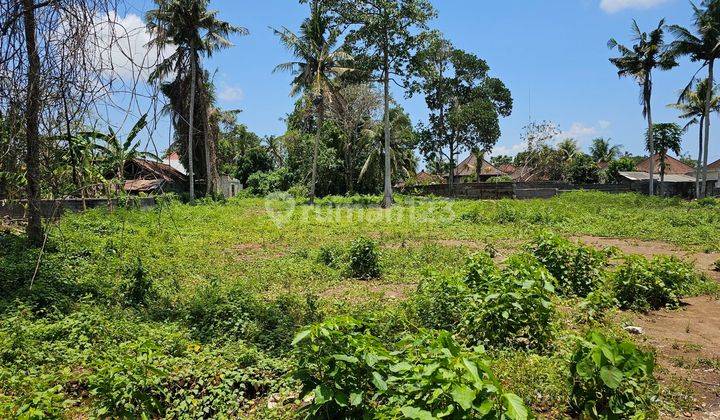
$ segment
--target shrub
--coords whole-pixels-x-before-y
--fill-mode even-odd
[[[530,251],[548,270],[554,277],[556,287],[559,293],[565,296],[575,296],[584,297],[597,288],[604,278],[604,270],[608,261],[607,255],[588,246],[576,245],[566,239],[554,234],[545,234],[534,240],[529,247]]]
[[[428,333],[424,332],[419,336],[410,336],[403,340],[395,352],[384,347],[379,340],[368,332],[368,325],[351,318],[336,318],[313,326],[298,333],[294,341],[297,345],[298,363],[293,375],[302,385],[301,398],[313,393],[313,401],[301,409],[311,418],[437,418],[451,415],[455,418],[474,418],[484,416],[495,418],[526,419],[529,412],[520,398],[513,394],[503,392],[480,352],[469,352],[461,348],[448,332]]]
[[[127,304],[134,306],[138,306],[145,305],[148,298],[154,296],[153,283],[148,272],[143,265],[142,260],[138,257],[136,263],[126,268],[126,277],[129,277],[124,284],[123,296]]]
[[[701,280],[691,264],[685,262],[675,257],[657,256],[651,262],[640,256],[628,256],[625,262],[616,272],[613,278],[615,294],[621,308],[642,311],[666,307],[673,308],[679,306],[681,296],[690,291],[692,287],[697,285]]]
[[[393,357],[377,338],[371,335],[364,324],[352,318],[345,317],[328,320],[301,331],[294,337],[293,344],[297,346],[297,366],[292,375],[302,384],[301,398],[313,393],[313,401],[301,409],[312,418],[360,418],[375,411],[379,401],[388,390],[387,379],[390,373],[389,366],[395,363]]]
[[[508,259],[506,268],[502,270],[501,280],[492,285],[485,294],[474,295],[470,305],[464,313],[460,328],[460,334],[471,344],[484,344],[493,348],[523,348],[534,349],[546,347],[552,337],[554,320],[556,315],[555,308],[551,300],[554,290],[551,274],[531,256],[526,254],[517,254]]]
[[[319,250],[316,258],[317,262],[325,265],[331,268],[339,268],[341,262],[343,258],[343,250],[336,246],[328,245],[323,245]]]
[[[713,207],[717,206],[718,202],[718,200],[712,197],[706,197],[697,200],[697,204],[702,207]]]
[[[570,182],[574,184],[589,184],[598,183],[600,180],[600,169],[597,163],[589,155],[583,154],[577,154],[572,160],[568,168],[568,172],[567,177]]]
[[[360,237],[352,242],[349,252],[349,273],[350,277],[358,279],[367,280],[379,278],[381,274],[379,262],[379,253],[377,249],[377,244],[373,241],[367,238]]]
[[[628,341],[619,342],[605,337],[598,332],[591,332],[580,344],[571,359],[571,408],[582,418],[642,418],[653,413],[653,405],[657,403],[657,385],[653,376],[654,358],[652,354],[640,351],[635,345]]]
[[[500,271],[495,264],[489,254],[485,253],[478,253],[468,258],[466,265],[466,274],[463,280],[469,288],[476,292],[486,292],[500,280]]]
[[[528,415],[528,410],[521,399],[515,394],[503,392],[501,385],[493,374],[481,350],[471,351],[464,350],[447,331],[429,333],[425,332],[415,337],[411,336],[402,341],[397,352],[400,362],[389,367],[393,374],[388,381],[390,391],[388,404],[393,410],[397,417],[414,418],[442,418],[448,416],[452,418],[493,418],[526,419]]]
[[[247,187],[253,194],[263,196],[273,192],[287,190],[291,185],[291,175],[285,167],[269,172],[256,172],[249,176],[247,182]]]
[[[471,296],[471,291],[463,280],[445,277],[431,276],[422,280],[411,302],[411,307],[415,316],[425,328],[444,329],[452,331],[456,329],[463,317],[463,313],[466,309]]]

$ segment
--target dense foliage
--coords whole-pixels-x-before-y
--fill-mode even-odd
[[[617,341],[606,337],[599,332],[593,331],[582,341],[573,355],[570,367],[571,371],[572,392],[571,403],[573,410],[582,417],[595,418],[641,418],[650,417],[657,412],[658,390],[653,374],[655,363],[652,353],[642,351],[629,341]]]

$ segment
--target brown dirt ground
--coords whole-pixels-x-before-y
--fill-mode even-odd
[[[670,385],[678,380],[693,389],[696,396],[695,413],[683,413],[683,417],[720,419],[720,301],[711,297],[684,298],[684,307],[679,310],[663,310],[643,315],[635,315],[633,322],[645,330],[641,339],[655,348],[659,367],[658,376],[661,382]],[[720,282],[720,273],[713,270],[714,262],[720,259],[720,253],[697,253],[680,249],[670,244],[662,242],[580,236],[572,239],[597,247],[616,247],[623,252],[651,257],[657,255],[673,255],[686,260],[695,261],[696,267],[715,280]]]

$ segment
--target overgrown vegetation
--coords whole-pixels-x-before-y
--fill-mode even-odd
[[[621,362],[619,357],[646,360],[626,346],[612,313],[620,307],[642,310],[675,305],[683,297],[717,290],[689,264],[666,256],[652,260],[597,250],[564,238],[570,234],[598,232],[618,236],[634,234],[635,227],[618,224],[614,214],[632,207],[659,230],[642,235],[667,235],[677,227],[653,221],[660,217],[702,221],[677,240],[702,250],[715,242],[704,234],[718,229],[710,207],[670,200],[572,192],[549,201],[451,202],[396,197],[398,205],[389,213],[376,207],[377,197],[324,198],[317,201],[316,210],[304,217],[305,207],[293,201],[294,214],[284,214],[290,203],[245,198],[190,206],[171,201],[153,210],[94,210],[64,217],[52,231],[36,273],[38,250],[27,249],[23,239],[10,232],[0,233],[0,417],[84,416],[91,417],[268,417],[293,417],[298,409],[311,416],[360,416],[420,418],[447,413],[460,418],[481,416],[517,418],[533,415],[559,417],[594,406],[601,417],[606,409],[653,413],[647,404],[657,398],[651,369]],[[602,347],[590,337],[578,344],[589,328],[598,329],[616,360],[579,373],[576,365]],[[614,389],[603,382],[603,367],[623,371],[623,383]],[[354,257],[360,272],[374,275],[349,275]],[[514,216],[514,222],[499,222],[499,213]]]

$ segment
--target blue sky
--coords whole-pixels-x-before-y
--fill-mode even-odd
[[[645,126],[638,98],[639,88],[632,79],[619,79],[608,58],[615,54],[605,46],[611,36],[623,43],[629,42],[631,19],[636,18],[642,30],[651,30],[663,16],[670,23],[690,25],[690,7],[687,0],[506,0],[501,2],[470,0],[433,0],[439,16],[430,26],[441,30],[456,46],[483,57],[491,67],[493,75],[502,79],[512,91],[515,102],[513,115],[501,121],[503,133],[494,153],[514,153],[519,150],[521,129],[530,119],[554,121],[559,124],[565,136],[574,137],[585,147],[596,136],[609,137],[632,153],[641,153]],[[284,132],[283,117],[292,109],[293,99],[288,96],[290,75],[272,73],[274,66],[291,58],[268,28],[286,26],[295,31],[307,13],[307,7],[291,0],[239,1],[235,0],[213,0],[212,7],[219,10],[221,18],[248,28],[251,35],[233,39],[236,46],[218,54],[203,64],[211,71],[217,71],[215,78],[221,108],[242,109],[239,120],[260,135],[278,135]],[[700,65],[684,61],[681,66],[669,72],[658,72],[655,77],[654,114],[656,122],[679,122],[676,111],[665,106],[676,101],[678,93]],[[426,119],[426,112],[422,98],[405,99],[402,92],[396,91],[395,96],[416,122]],[[712,160],[720,157],[720,147],[715,140],[720,136],[720,121],[715,117],[710,153]],[[136,0],[129,9],[120,13],[141,15],[153,3],[148,0]],[[685,136],[684,150],[694,155],[696,151],[697,128],[692,128]],[[167,144],[166,140],[157,138],[158,145]]]

